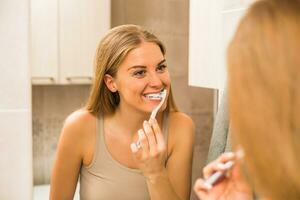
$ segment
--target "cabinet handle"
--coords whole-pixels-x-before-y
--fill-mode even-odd
[[[36,76],[31,78],[33,80],[50,80],[50,82],[55,82],[55,78],[53,77],[44,77],[40,76],[42,77]]]
[[[76,80],[81,79],[85,79],[92,80],[92,77],[90,76],[73,76],[69,77],[66,77],[66,80],[70,81],[74,80],[78,79]]]

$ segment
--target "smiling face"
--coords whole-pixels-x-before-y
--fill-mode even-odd
[[[154,43],[148,42],[142,42],[140,46],[130,51],[123,61],[119,67],[116,77],[112,78],[107,75],[106,79],[106,83],[109,89],[113,92],[118,91],[120,97],[120,101],[119,108],[128,110],[128,108],[136,110],[141,112],[145,112],[149,113],[159,104],[160,100],[154,99],[149,98],[149,95],[158,94],[164,89],[168,90],[167,91],[167,95],[169,94],[170,86],[170,78],[168,70],[166,65],[166,61],[158,45]],[[161,109],[165,109],[167,104],[166,99]]]

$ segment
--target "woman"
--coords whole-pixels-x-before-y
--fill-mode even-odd
[[[189,199],[190,191],[191,169],[194,138],[194,124],[190,118],[177,110],[172,96],[170,79],[165,57],[165,47],[157,37],[138,26],[132,25],[123,25],[112,29],[102,40],[97,50],[95,76],[91,91],[86,107],[73,113],[66,119],[58,146],[56,159],[51,180],[51,190],[50,199],[72,199],[78,180],[80,176],[80,196],[82,200],[103,199],[144,200],[142,199],[160,200]],[[151,112],[159,104],[159,100],[150,99],[149,95],[157,94],[166,88],[167,98],[155,120],[148,121]],[[136,145],[138,140],[140,149]]]
[[[215,171],[224,170],[224,163],[230,160],[235,160],[236,164],[233,168],[230,175],[212,186],[205,184],[200,178],[195,185],[195,190],[200,199],[204,200],[211,199],[226,199],[235,200],[252,199],[252,189],[261,199],[274,200],[300,200],[300,155],[300,119],[298,115],[300,108],[300,0],[262,0],[254,3],[242,20],[230,45],[228,51],[229,97],[230,114],[234,144],[239,144],[244,152],[244,158],[240,160],[231,155],[226,154],[204,168],[204,178],[209,177]]]

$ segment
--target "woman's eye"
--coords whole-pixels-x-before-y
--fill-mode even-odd
[[[157,67],[157,71],[160,72],[164,72],[167,66],[165,65],[161,65]]]
[[[146,71],[147,70],[139,70],[137,71],[136,71],[132,74],[135,76],[139,77],[143,77],[145,75]]]

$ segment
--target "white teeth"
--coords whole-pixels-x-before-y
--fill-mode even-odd
[[[154,94],[150,94],[144,96],[149,99],[161,100],[162,98],[161,93],[158,93]]]

